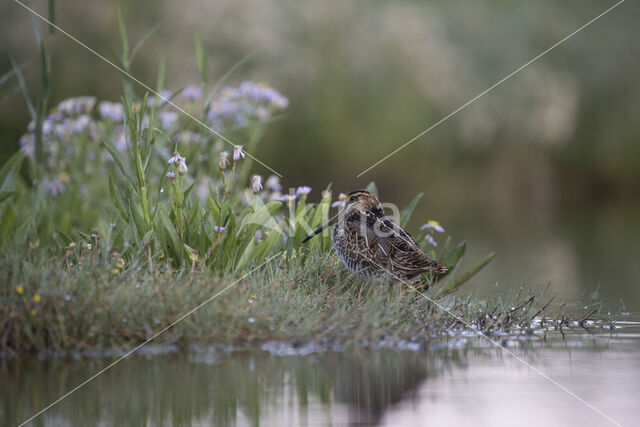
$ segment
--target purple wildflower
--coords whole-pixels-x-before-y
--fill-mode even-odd
[[[181,97],[187,100],[192,101],[202,98],[203,92],[202,87],[193,85],[192,86],[188,86],[183,89],[181,93]]]

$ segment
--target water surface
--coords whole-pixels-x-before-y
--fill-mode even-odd
[[[438,349],[415,351],[384,348],[317,352],[275,343],[250,351],[231,351],[220,348],[201,349],[193,352],[126,359],[39,417],[33,425],[333,425],[356,424],[404,425],[614,425],[603,416],[561,388],[566,388],[616,421],[625,425],[634,425],[640,413],[636,400],[640,390],[640,326],[623,324],[614,335],[577,330],[562,336],[556,333],[523,341],[503,339],[501,343],[558,383],[560,387],[482,338],[453,338]],[[97,358],[67,359],[4,361],[0,410],[2,425],[16,425],[105,366],[110,360]]]

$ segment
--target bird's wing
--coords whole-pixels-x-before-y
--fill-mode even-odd
[[[424,254],[412,237],[396,223],[391,219],[385,216],[372,219],[368,219],[366,233],[368,244],[370,251],[374,256],[376,261],[380,262],[389,266],[393,269],[399,269],[411,271],[426,271],[432,268],[434,263],[428,255]]]

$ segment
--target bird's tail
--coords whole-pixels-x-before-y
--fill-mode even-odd
[[[432,260],[432,265],[431,270],[439,274],[444,274],[448,272],[448,269],[443,265],[439,263],[434,260],[433,262]]]

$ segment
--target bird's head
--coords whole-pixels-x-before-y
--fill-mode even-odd
[[[371,192],[367,190],[361,189],[349,193],[345,201],[345,207],[337,214],[324,224],[319,227],[312,233],[303,240],[303,243],[309,240],[313,237],[321,232],[326,228],[333,224],[341,218],[354,216],[354,214],[360,217],[366,217],[367,212],[378,211],[383,211],[380,203],[376,196]]]
[[[360,190],[356,190],[348,194],[347,198],[345,202],[345,207],[342,213],[345,217],[355,213],[360,214],[365,214],[369,212],[382,209],[380,202],[374,194],[367,190],[362,189]]]

